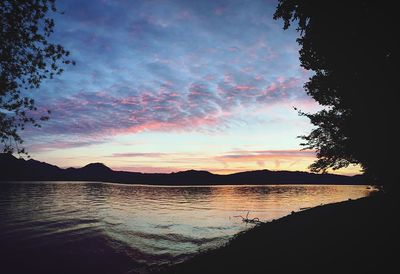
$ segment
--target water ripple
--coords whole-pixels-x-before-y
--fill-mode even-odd
[[[263,221],[272,220],[303,208],[366,196],[372,191],[365,186],[199,186],[193,187],[126,185],[105,183],[71,182],[26,182],[22,183],[0,183],[0,240],[3,248],[7,248],[9,253],[19,254],[28,250],[47,250],[48,254],[63,252],[69,256],[105,256],[127,257],[131,259],[138,271],[146,266],[180,261],[191,256],[200,250],[213,248],[224,243],[235,234],[251,227],[241,222],[241,218],[234,217],[240,215],[245,216],[249,211],[249,217],[257,217]]]

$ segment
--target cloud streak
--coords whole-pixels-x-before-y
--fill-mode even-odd
[[[148,158],[158,158],[170,155],[166,153],[114,153],[111,155],[107,157],[124,158],[143,158],[141,157]]]
[[[296,78],[282,79],[280,78],[266,86],[248,85],[227,84],[208,82],[193,82],[186,89],[180,90],[174,85],[161,85],[158,90],[140,90],[127,87],[111,87],[107,90],[92,92],[83,91],[51,101],[52,119],[45,124],[41,132],[57,135],[64,134],[70,134],[90,136],[106,136],[141,132],[146,131],[163,131],[202,130],[211,127],[216,128],[223,125],[233,117],[237,107],[248,107],[267,108],[271,105],[293,103],[308,100],[302,92],[302,81]]]
[[[257,150],[255,151],[232,151],[228,153],[218,157],[218,159],[250,159],[255,158],[253,159],[266,158],[296,158],[315,157],[315,151],[309,150]]]

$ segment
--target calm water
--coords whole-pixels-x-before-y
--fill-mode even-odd
[[[253,226],[242,222],[236,215],[244,216],[250,211],[249,218],[257,217],[262,221],[267,221],[281,217],[301,208],[308,207],[367,196],[372,190],[364,186],[312,186],[308,185],[262,186],[195,186],[169,187],[80,182],[19,182],[17,183],[0,183],[0,242],[13,259],[21,255],[32,257],[37,252],[53,256],[57,259],[56,253],[67,254],[69,258],[86,256],[87,261],[101,259],[103,255],[113,259],[123,273],[128,267],[131,273],[146,272],[146,266],[180,261],[201,250],[216,247],[224,243],[235,234]],[[109,262],[108,267],[112,268],[113,262]]]

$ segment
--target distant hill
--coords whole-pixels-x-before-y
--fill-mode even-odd
[[[255,171],[242,172],[226,175],[218,175],[205,171],[190,170],[166,174],[162,173],[143,173],[137,172],[115,171],[101,163],[92,163],[80,168],[71,168],[63,169],[53,165],[31,159],[30,160],[18,159],[10,154],[0,154],[0,181],[52,181],[56,180],[60,181],[91,181],[110,182],[134,184],[171,185],[207,185],[211,184],[224,185],[230,184],[234,185],[253,184],[337,184],[341,185],[346,184],[366,184],[362,176],[358,175],[354,176],[346,176],[330,174],[317,174],[305,172],[259,170]]]

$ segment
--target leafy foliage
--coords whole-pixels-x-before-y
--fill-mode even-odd
[[[308,117],[315,128],[308,136],[302,136],[305,148],[316,150],[318,159],[311,166],[311,171],[325,171],[329,168],[338,169],[353,164],[360,164],[367,173],[375,180],[398,180],[395,174],[396,164],[390,160],[394,154],[398,153],[398,133],[393,129],[398,127],[398,94],[399,90],[397,80],[398,51],[399,47],[396,36],[398,32],[396,18],[396,7],[394,1],[356,1],[280,0],[273,19],[283,19],[285,30],[295,23],[299,33],[300,57],[301,65],[308,70],[312,70],[314,74],[305,85],[306,92],[326,108],[316,113],[299,113]]]
[[[49,42],[49,38],[53,32],[55,24],[49,13],[57,11],[54,0],[1,0],[0,5],[0,25],[1,29],[0,36],[0,143],[3,147],[3,152],[11,152],[26,153],[21,146],[23,142],[18,132],[24,129],[27,123],[31,124],[36,127],[40,127],[39,121],[44,121],[48,119],[48,112],[36,118],[31,114],[37,110],[34,100],[24,94],[33,89],[38,89],[43,79],[50,79],[63,72],[62,65],[73,63],[68,57],[70,53],[60,45]]]

